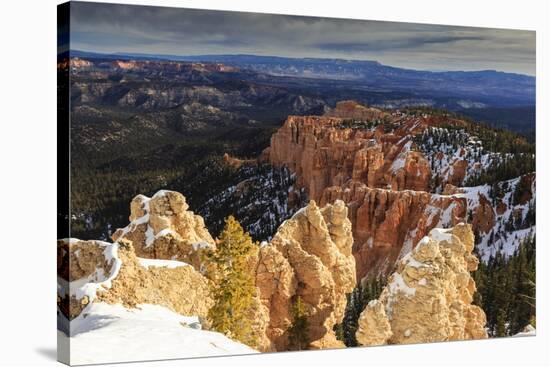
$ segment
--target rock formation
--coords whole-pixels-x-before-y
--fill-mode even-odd
[[[154,259],[179,260],[190,264],[199,269],[202,250],[216,247],[213,238],[205,227],[203,218],[190,211],[184,196],[178,192],[163,190],[158,192],[151,198],[141,195],[136,196],[131,203],[130,224],[124,228],[116,230],[112,237],[113,241],[119,241],[123,239],[131,241],[135,249],[137,256]]]
[[[269,154],[269,162],[278,166],[286,166],[298,175],[297,183],[307,189],[310,199],[318,201],[327,187],[344,184],[351,179],[366,183],[369,187],[402,190],[406,189],[428,191],[431,172],[428,162],[420,153],[411,150],[412,141],[405,137],[427,122],[414,119],[402,124],[394,119],[388,119],[388,114],[372,108],[367,115],[371,128],[356,129],[347,125],[346,111],[332,112],[331,116],[345,116],[343,117],[315,116],[289,116],[284,125],[272,136],[270,148],[265,154]],[[384,124],[396,127],[392,133],[385,133]]]
[[[58,241],[58,342],[66,363],[73,365],[128,362],[142,360],[167,359],[255,353],[255,350],[218,332],[204,330],[207,313],[213,302],[209,295],[209,281],[191,266],[178,261],[137,258],[130,242],[125,240],[115,243],[67,239]]]
[[[380,110],[376,108],[363,106],[352,100],[346,100],[344,101],[340,101],[336,103],[336,107],[326,112],[325,116],[333,117],[348,118],[369,120],[388,116],[389,114]]]
[[[419,191],[397,191],[371,188],[359,182],[351,181],[347,185],[330,187],[325,190],[320,201],[320,206],[339,200],[344,201],[348,207],[353,230],[354,246],[354,254],[356,259],[357,277],[360,279],[370,274],[386,273],[391,271],[396,260],[410,251],[419,240],[433,228],[438,227],[449,227],[465,220],[466,214],[466,198],[446,195],[437,195]]]
[[[208,310],[212,303],[209,293],[208,280],[191,266],[181,262],[138,258],[131,243],[124,240],[114,244],[98,241],[58,240],[58,305],[62,313],[70,320],[77,318],[93,301],[120,304],[133,309],[140,304],[154,304],[164,306],[180,314],[206,317]]]
[[[400,261],[379,298],[370,302],[362,313],[359,319],[359,326],[356,336],[360,345],[402,344],[488,338],[485,328],[486,318],[482,309],[472,304],[473,296],[477,286],[469,273],[477,269],[478,260],[472,253],[474,246],[474,236],[470,225],[459,224],[449,230],[434,229],[419,242],[417,246]]]
[[[256,274],[256,284],[259,290],[262,304],[269,313],[269,324],[265,333],[271,341],[275,350],[289,350],[288,330],[292,323],[291,306],[300,297],[305,306],[309,325],[308,336],[309,348],[343,347],[342,343],[337,340],[332,327],[342,320],[346,303],[346,295],[355,287],[355,263],[352,253],[352,240],[351,224],[347,218],[347,208],[341,200],[320,209],[312,200],[308,206],[296,213],[293,217],[282,224],[270,244],[264,244],[259,251]]]
[[[193,315],[205,318],[212,303],[209,293],[209,280],[195,269],[203,269],[206,264],[201,263],[200,250],[206,248],[214,248],[214,241],[204,226],[202,218],[189,212],[183,196],[177,192],[162,191],[149,198],[139,195],[131,201],[131,224],[113,234],[114,244],[99,241],[61,240],[58,244],[59,281],[60,285],[58,304],[62,313],[70,320],[80,315],[89,304],[95,301],[135,308],[140,304],[156,304],[164,306],[182,315]],[[356,283],[355,259],[352,254],[353,238],[345,204],[338,199],[320,209],[313,201],[280,226],[271,243],[262,243],[250,261],[255,271],[257,294],[250,312],[259,351],[281,351],[290,349],[288,333],[293,321],[291,309],[299,296],[307,309],[309,348],[344,347],[336,338],[333,327],[342,321],[346,303],[346,294],[352,291]],[[180,261],[193,262],[194,268]]]
[[[465,200],[446,198],[428,193],[432,174],[429,163],[420,152],[413,150],[412,136],[422,131],[425,127],[442,123],[440,119],[427,116],[411,118],[400,114],[391,114],[372,108],[368,108],[351,101],[340,103],[324,116],[290,116],[282,127],[272,137],[270,147],[263,153],[275,166],[285,166],[295,173],[297,186],[305,188],[310,199],[314,200],[322,206],[338,199],[343,200],[349,208],[349,218],[353,224],[354,244],[353,251],[357,261],[357,277],[361,278],[371,273],[389,272],[399,255],[407,251],[432,228],[438,225],[442,226],[453,225],[464,219],[466,213]]]

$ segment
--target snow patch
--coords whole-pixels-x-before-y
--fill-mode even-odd
[[[444,241],[451,242],[452,240],[452,235],[450,230],[449,229],[435,228],[430,231],[429,236],[434,240],[438,242],[440,242]]]
[[[188,266],[188,264],[184,262],[172,260],[163,260],[157,259],[139,258],[138,256],[138,260],[140,264],[140,265],[146,268],[153,267],[162,267],[171,269],[186,266]]]
[[[388,286],[391,295],[394,295],[400,292],[410,297],[415,295],[416,291],[416,288],[410,287],[406,284],[402,276],[398,273],[394,273],[394,274],[392,278],[392,282],[390,282]]]
[[[207,242],[203,241],[202,241],[191,244],[194,251],[198,251],[200,249],[208,249],[212,247],[212,245]]]
[[[518,333],[512,336],[515,337],[534,336],[536,336],[536,329],[531,325],[527,325],[523,330],[523,331]]]

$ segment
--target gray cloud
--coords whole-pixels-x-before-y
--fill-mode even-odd
[[[247,13],[129,5],[71,2],[71,48],[99,52],[130,52],[184,55],[213,54],[240,54],[244,53],[296,57],[320,57],[376,60],[385,64],[402,67],[431,70],[468,70],[491,69],[535,75],[535,32],[527,31],[403,23]]]

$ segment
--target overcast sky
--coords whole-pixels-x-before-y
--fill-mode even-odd
[[[153,54],[189,55],[212,54],[248,54],[296,57],[315,57],[375,60],[387,65],[424,70],[482,70],[489,69],[535,75],[535,32],[526,31],[371,21],[214,11],[173,8],[73,2],[71,8],[71,49],[98,52],[132,52]]]

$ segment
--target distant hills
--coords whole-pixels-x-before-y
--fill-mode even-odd
[[[354,83],[359,82],[362,88],[378,92],[395,91],[412,92],[421,96],[441,95],[465,99],[458,104],[467,107],[511,107],[535,105],[536,77],[512,73],[501,72],[493,70],[433,72],[399,68],[384,65],[376,61],[369,61],[315,58],[296,58],[248,55],[209,55],[187,56],[132,53],[101,54],[75,50],[71,50],[72,57],[115,59],[150,60],[165,60],[199,62],[217,62],[274,76],[316,79],[330,79]]]
[[[251,88],[245,95],[259,97],[263,99],[271,117],[279,120],[292,113],[317,113],[334,105],[338,100],[352,99],[368,105],[381,108],[430,107],[453,111],[477,121],[518,132],[534,141],[535,131],[536,78],[532,76],[488,70],[435,72],[406,69],[388,66],[375,61],[311,58],[296,58],[248,55],[205,55],[193,56],[159,55],[136,53],[117,53],[107,54],[70,50],[71,56],[94,61],[98,65],[106,65],[111,61],[156,61],[160,63],[167,61],[187,62],[218,63],[237,68],[236,73],[189,75],[190,78],[206,78],[216,82],[222,90],[234,88]],[[167,71],[161,73],[165,78],[181,76]],[[281,100],[290,101],[289,108],[281,108]],[[297,109],[294,104],[302,105],[304,100],[306,105]],[[68,57],[68,53],[59,54],[60,58]],[[244,95],[241,89],[238,94]],[[258,88],[263,91],[259,95]],[[256,103],[249,105],[258,107]]]

